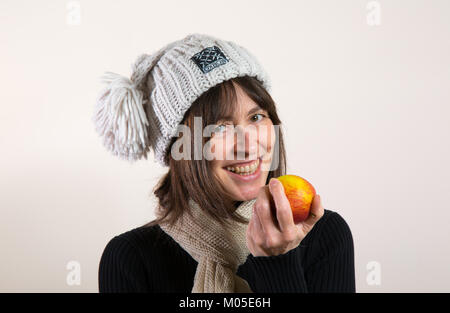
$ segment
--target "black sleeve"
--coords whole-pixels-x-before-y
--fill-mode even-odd
[[[304,249],[301,242],[298,247],[287,252],[287,253],[275,256],[262,256],[256,257],[249,255],[249,261],[255,270],[251,282],[250,286],[253,292],[270,293],[309,293],[332,292],[355,292],[354,254],[353,247],[353,241],[350,229],[344,219],[337,212],[332,212],[325,222],[322,226],[321,231],[318,235],[318,246],[315,253],[317,254],[317,262],[307,268],[303,268],[301,260],[302,256],[300,249]]]
[[[257,256],[249,255],[249,261],[254,269],[251,281],[249,283],[251,290],[256,293],[307,293],[307,284],[301,262],[300,253],[301,246],[290,250],[287,253],[275,256]]]
[[[313,264],[305,271],[308,284],[308,290],[312,293],[324,293],[328,292],[343,293],[355,293],[354,247],[352,233],[346,221],[336,212],[332,212],[328,219],[326,224],[321,233],[318,244],[323,257],[317,262]]]
[[[119,236],[117,236],[110,240],[104,250],[99,264],[98,281],[100,294],[101,293],[134,292],[151,292],[151,289],[146,279],[146,275],[141,256],[136,248],[127,240]]]

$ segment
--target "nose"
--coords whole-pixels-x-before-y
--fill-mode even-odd
[[[258,136],[257,128],[253,125],[249,125],[245,127],[241,125],[237,125],[235,128],[234,145],[234,152],[238,160],[242,160],[257,158]]]

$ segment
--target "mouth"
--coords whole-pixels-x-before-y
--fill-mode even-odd
[[[229,174],[232,178],[245,181],[249,181],[258,178],[260,174],[261,170],[261,158],[251,161],[243,163],[239,163],[231,165],[224,167],[224,168]]]

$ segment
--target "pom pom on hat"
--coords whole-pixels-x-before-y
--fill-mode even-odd
[[[235,43],[204,34],[194,33],[168,44],[151,54],[141,54],[132,66],[130,79],[108,71],[102,78],[107,85],[101,92],[97,100],[93,120],[97,131],[103,139],[103,145],[115,155],[133,162],[143,157],[147,159],[148,152],[152,149],[156,161],[163,166],[168,166],[170,143],[176,135],[179,124],[194,101],[209,89],[225,81],[236,77],[247,76],[256,77],[269,92],[270,90],[270,78],[262,66],[250,51]]]
[[[94,113],[93,120],[96,130],[103,139],[104,146],[116,156],[129,161],[135,161],[143,157],[147,160],[147,154],[149,150],[149,140],[147,135],[149,123],[143,105],[149,100],[144,100],[144,96],[142,92],[135,83],[126,77],[110,72],[106,72],[101,78],[103,83],[108,84],[101,92],[97,100]]]

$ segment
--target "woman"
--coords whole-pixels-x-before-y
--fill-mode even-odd
[[[133,161],[146,156],[151,147],[157,161],[170,169],[153,190],[159,203],[154,221],[114,237],[106,246],[99,264],[99,292],[355,292],[354,257],[352,234],[346,222],[338,213],[323,208],[319,195],[314,196],[310,216],[303,222],[294,225],[291,209],[282,185],[276,178],[286,173],[286,160],[283,138],[275,104],[269,93],[270,85],[269,77],[253,55],[244,48],[234,43],[203,34],[191,34],[184,38],[169,44],[153,54],[140,56],[133,67],[133,73],[130,80],[110,72],[105,78],[108,85],[99,96],[95,118],[97,130],[104,139],[105,146],[117,156]]]

